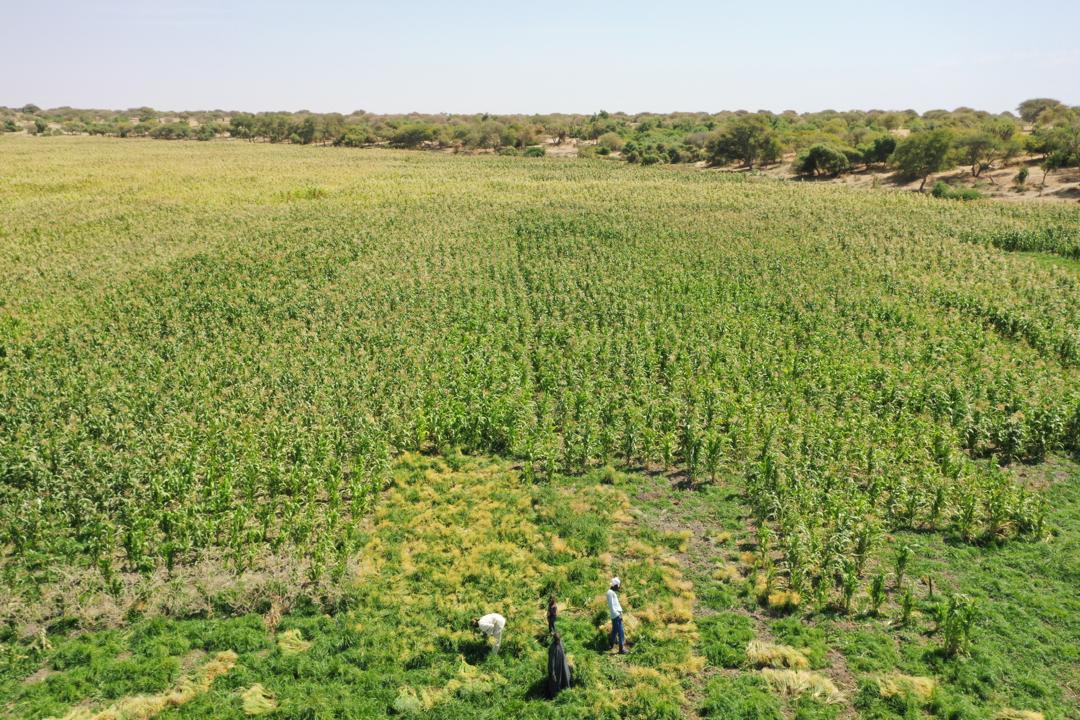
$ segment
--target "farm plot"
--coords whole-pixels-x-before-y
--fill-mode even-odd
[[[404,451],[513,457],[530,483],[554,483],[604,467],[678,471],[688,487],[737,481],[759,547],[766,591],[799,595],[804,607],[825,608],[872,590],[880,567],[895,560],[887,537],[908,532],[989,552],[1003,543],[1040,543],[1055,532],[1045,490],[1017,480],[1007,467],[1080,451],[1080,275],[1063,253],[1046,262],[992,240],[1004,236],[1074,238],[1080,215],[1066,207],[948,203],[917,195],[791,184],[672,168],[523,158],[469,157],[237,143],[175,144],[80,138],[0,138],[0,578],[5,640],[16,648],[61,628],[112,628],[141,613],[174,617],[224,607],[242,615],[274,584],[286,609],[314,601],[333,611],[356,564],[368,561],[362,525]],[[179,585],[198,589],[192,596],[166,592]],[[199,576],[219,579],[215,586],[186,582]]]

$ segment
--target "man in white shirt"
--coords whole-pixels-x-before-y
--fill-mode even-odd
[[[626,654],[625,643],[625,639],[622,616],[623,612],[618,596],[617,592],[621,587],[621,580],[616,576],[611,579],[609,589],[606,594],[607,604],[612,625],[611,636],[611,644],[613,648],[617,642],[619,649],[619,654]]]
[[[497,654],[500,648],[503,631],[505,627],[506,621],[502,615],[497,613],[490,613],[472,621],[472,625],[487,636],[494,638],[495,642],[494,649],[494,653]]]

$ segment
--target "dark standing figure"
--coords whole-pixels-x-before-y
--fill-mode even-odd
[[[563,643],[558,632],[554,631],[548,654],[547,676],[546,689],[548,698],[552,699],[563,689],[570,687],[571,683],[571,674]]]
[[[549,633],[555,633],[557,616],[557,603],[555,595],[550,595],[547,607],[547,617]]]

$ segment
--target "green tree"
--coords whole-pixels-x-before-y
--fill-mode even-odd
[[[983,129],[973,129],[960,134],[955,140],[955,148],[958,160],[964,164],[969,165],[973,176],[978,177],[982,171],[990,167],[994,159],[1002,152],[1004,144],[999,137]]]
[[[229,127],[229,133],[231,137],[245,139],[253,140],[256,134],[255,119],[252,115],[245,113],[240,113],[231,117]]]
[[[894,151],[896,147],[896,139],[890,135],[881,135],[868,140],[863,144],[859,146],[859,150],[862,156],[863,161],[868,168],[874,164],[883,164],[887,162]]]
[[[308,116],[301,121],[295,128],[292,134],[296,139],[299,144],[310,144],[315,141],[319,130],[316,122],[316,118],[312,116]]]
[[[391,143],[397,146],[407,148],[414,148],[419,147],[422,143],[427,142],[432,140],[434,136],[434,129],[429,125],[417,123],[402,126],[395,131],[391,137]]]
[[[710,139],[706,145],[709,161],[713,164],[725,164],[737,161],[750,168],[757,164],[769,164],[778,160],[782,153],[782,146],[778,135],[768,119],[760,115],[749,115],[737,119]]]
[[[933,173],[949,168],[949,158],[953,143],[953,136],[951,131],[945,128],[938,128],[914,133],[898,143],[892,157],[893,164],[902,175],[911,178],[922,178],[918,191],[922,191],[929,176]]]
[[[336,145],[348,147],[359,147],[373,143],[378,139],[369,126],[365,123],[355,123],[347,126],[334,142]]]
[[[1039,117],[1047,110],[1055,110],[1063,107],[1063,104],[1058,100],[1050,98],[1033,98],[1021,102],[1018,107],[1018,111],[1021,118],[1026,122],[1031,123],[1035,123],[1039,121]]]
[[[795,170],[802,174],[817,176],[822,175],[834,176],[846,172],[851,169],[851,164],[847,155],[844,150],[833,145],[821,143],[812,146],[797,158],[795,165]]]
[[[1043,155],[1041,166],[1043,170],[1043,184],[1048,173],[1054,170],[1080,166],[1080,125],[1070,125],[1068,126],[1042,129],[1034,134],[1030,146],[1035,151]]]

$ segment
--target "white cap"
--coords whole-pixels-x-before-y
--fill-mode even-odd
[[[616,576],[612,577],[610,582],[610,586],[615,586],[617,587],[621,585],[620,579]]]

